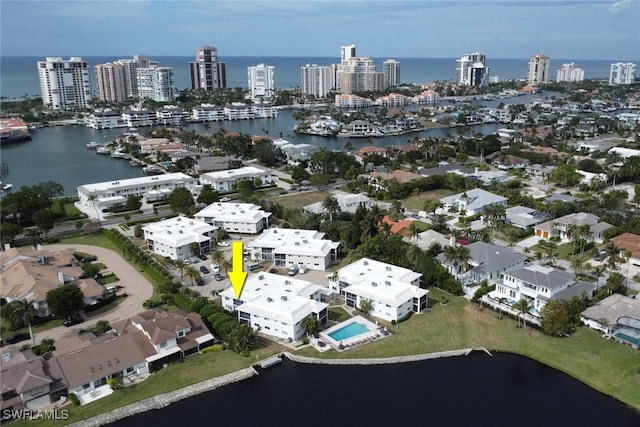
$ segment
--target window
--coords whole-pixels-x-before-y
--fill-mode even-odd
[[[160,346],[158,347],[163,348],[167,347],[167,342],[163,342],[158,345]]]

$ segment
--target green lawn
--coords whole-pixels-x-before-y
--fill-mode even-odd
[[[291,192],[287,195],[279,196],[273,200],[286,208],[302,208],[305,206],[318,202],[324,201],[327,197],[332,195],[332,193],[325,191],[312,191],[308,192]]]
[[[412,195],[402,200],[402,206],[407,210],[415,212],[423,210],[424,205],[427,201],[434,200],[438,200],[444,197],[454,194],[453,190],[441,189],[425,192],[418,195]]]
[[[329,307],[328,311],[328,315],[329,319],[333,321],[340,322],[344,321],[352,317],[348,312],[341,307]]]
[[[340,353],[331,350],[321,354],[310,348],[300,350],[299,354],[322,358],[354,358],[383,357],[434,352],[478,346],[483,346],[492,351],[500,351],[524,355],[564,372],[582,381],[593,388],[613,396],[640,411],[640,358],[637,350],[613,341],[604,340],[596,331],[582,327],[570,338],[556,338],[547,336],[532,328],[518,329],[514,320],[506,318],[499,320],[496,312],[488,309],[481,310],[462,298],[448,296],[449,302],[446,306],[434,304],[429,312],[414,316],[396,326],[386,325],[395,336]],[[445,293],[432,289],[430,297],[437,301]]]

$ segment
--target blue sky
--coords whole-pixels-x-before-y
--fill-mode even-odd
[[[537,53],[544,53],[552,58],[575,59],[634,60],[640,59],[640,0],[590,1],[541,1],[512,0],[440,1],[418,0],[408,1],[328,0],[251,1],[245,0],[223,1],[154,0],[104,1],[97,0],[61,1],[0,0],[0,55],[5,56],[81,56],[118,55],[129,56],[134,54],[191,56],[198,45],[217,46],[219,56],[319,56],[338,57],[341,45],[356,44],[358,56],[385,57],[458,57],[466,53],[480,51],[493,58],[526,58]]]

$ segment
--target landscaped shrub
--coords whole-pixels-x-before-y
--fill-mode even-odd
[[[72,393],[71,392],[68,396],[69,400],[75,405],[73,406],[80,406],[80,401],[76,394]]]
[[[202,354],[210,352],[220,352],[224,350],[224,348],[222,344],[216,344],[212,345],[202,349],[201,352]]]

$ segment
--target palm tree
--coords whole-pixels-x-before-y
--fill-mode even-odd
[[[415,221],[414,221],[409,224],[408,230],[409,232],[408,237],[412,240],[416,240],[416,241],[421,239],[420,234],[420,229],[416,223]]]
[[[516,303],[512,306],[514,308],[519,311],[518,316],[518,326],[520,323],[520,319],[521,317],[522,321],[526,332],[526,323],[525,314],[529,312],[529,311],[532,307],[528,300],[524,298],[522,298]]]
[[[335,197],[331,196],[327,196],[323,202],[322,206],[326,211],[329,215],[329,221],[333,221],[333,215],[341,210],[338,200]]]
[[[97,208],[95,201],[96,201],[96,196],[92,194],[91,196],[90,194],[88,199],[92,202],[92,204],[96,213],[96,218],[99,223],[100,223],[100,215]]]
[[[16,324],[22,324],[28,327],[29,333],[31,338],[32,344],[35,348],[35,339],[32,330],[31,323],[38,314],[38,312],[35,308],[31,302],[29,302],[25,299],[20,299],[22,300],[17,300],[12,303],[13,308],[11,314],[12,321]]]
[[[460,266],[466,266],[471,258],[470,252],[468,247],[464,246],[447,246],[444,251],[444,257],[446,262],[454,266],[454,276],[457,276],[460,272]]]
[[[571,269],[575,272],[576,276],[581,274],[585,269],[587,265],[586,261],[586,257],[579,255],[580,256],[575,256],[571,258]]]
[[[180,272],[180,278],[182,278],[187,270],[188,266],[183,260],[176,260],[174,264],[176,269]]]
[[[308,315],[303,321],[301,325],[301,326],[303,330],[307,335],[312,335],[318,330],[319,326],[318,318],[312,315]]]
[[[186,270],[186,274],[189,279],[190,279],[191,285],[192,286],[194,285],[194,281],[200,277],[200,275],[199,271],[192,266],[187,266]]]
[[[27,230],[27,233],[25,233],[25,237],[27,237],[35,250],[38,250],[42,242],[42,240],[40,236],[41,232],[40,230],[34,227]]]
[[[597,288],[599,288],[600,282],[600,277],[603,277],[606,270],[606,266],[602,265],[594,265],[588,264],[589,266],[589,271],[596,279]]]

